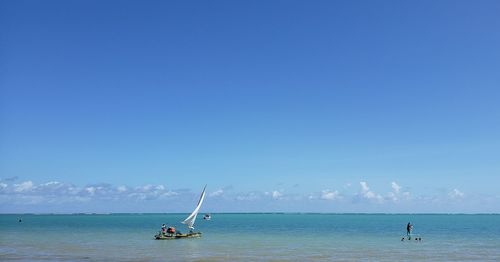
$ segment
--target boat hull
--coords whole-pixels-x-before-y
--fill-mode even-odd
[[[202,233],[200,232],[194,232],[192,233],[185,234],[167,235],[159,234],[154,236],[155,238],[155,240],[170,240],[188,238],[197,238],[201,237]]]

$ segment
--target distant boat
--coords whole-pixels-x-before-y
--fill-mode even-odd
[[[206,220],[210,220],[211,219],[211,215],[208,213],[204,215],[203,219]]]
[[[189,238],[201,237],[202,232],[193,232],[194,228],[194,225],[197,215],[205,197],[205,195],[206,185],[205,185],[197,205],[193,212],[183,221],[181,223],[188,225],[189,233],[185,234],[183,234],[179,232],[175,232],[175,228],[171,228],[172,230],[169,229],[166,234],[159,232],[156,236],[155,234],[155,239],[160,240],[170,239]]]

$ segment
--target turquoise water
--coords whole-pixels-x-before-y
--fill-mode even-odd
[[[238,260],[251,261],[420,261],[500,261],[500,215],[415,215],[351,214],[212,214],[212,221],[204,221],[199,215],[195,229],[203,232],[203,238],[159,241],[153,239],[153,235],[159,230],[162,223],[172,224],[184,232],[185,227],[179,223],[187,214],[114,214],[110,215],[21,215],[23,223],[16,222],[19,215],[0,215],[0,260],[33,261],[230,261]],[[422,241],[399,241],[405,233],[406,224],[410,221],[414,224],[414,233],[422,236]]]

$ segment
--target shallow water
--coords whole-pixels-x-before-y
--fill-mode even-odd
[[[195,229],[203,232],[203,238],[159,241],[153,239],[153,235],[159,230],[162,223],[173,225],[185,232],[185,226],[179,223],[187,214],[114,214],[109,215],[0,215],[0,260],[33,261],[228,261],[240,260],[253,261],[387,261],[409,260],[416,261],[500,261],[500,215],[442,215],[342,214],[212,214],[212,220],[205,222],[200,214]],[[414,225],[414,234],[422,236],[422,241],[400,241],[405,232],[406,225],[410,220]],[[21,216],[23,223],[16,221]]]

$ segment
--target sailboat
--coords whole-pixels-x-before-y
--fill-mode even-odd
[[[201,237],[202,232],[194,232],[194,224],[202,204],[205,197],[206,185],[205,186],[201,194],[197,205],[193,212],[183,221],[180,223],[186,224],[189,230],[189,233],[185,234],[183,234],[179,232],[175,232],[175,228],[172,227],[168,229],[167,233],[165,233],[159,232],[156,236],[155,234],[155,239],[160,240],[168,239],[191,238]]]

